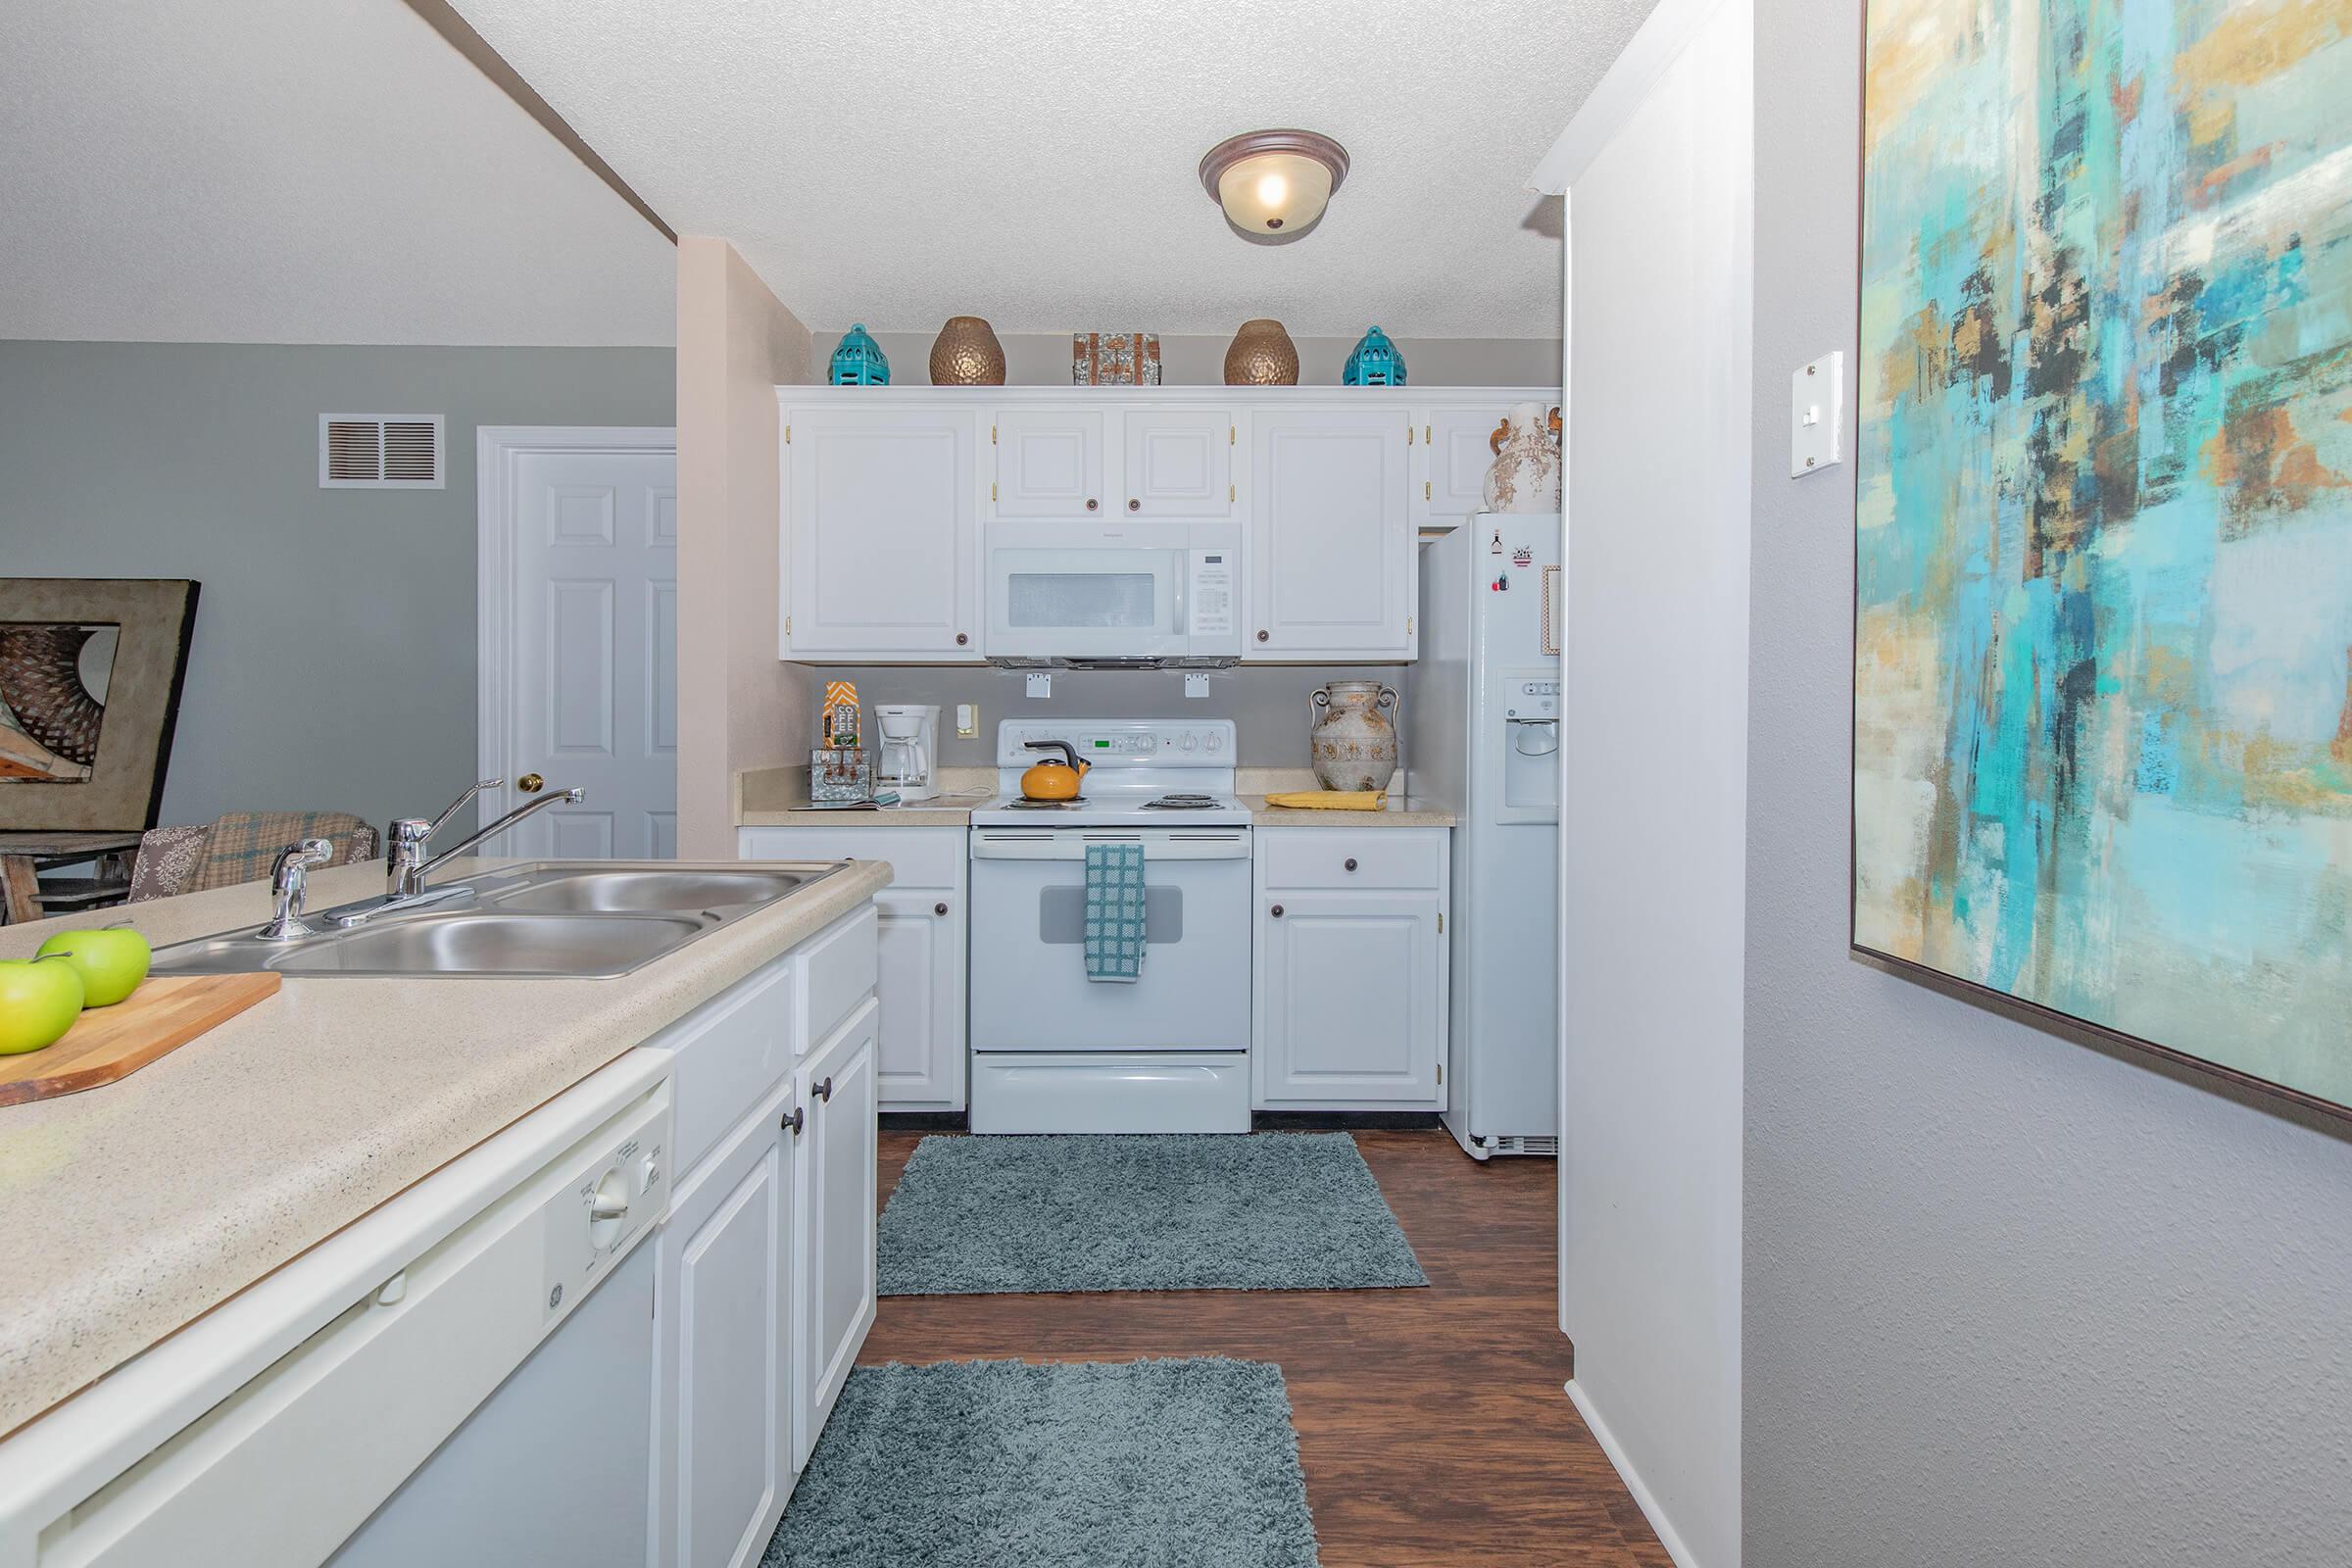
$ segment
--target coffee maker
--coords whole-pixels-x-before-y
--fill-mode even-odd
[[[877,705],[872,709],[880,738],[880,753],[875,782],[876,790],[895,790],[904,805],[936,798],[935,763],[940,708],[935,705]]]

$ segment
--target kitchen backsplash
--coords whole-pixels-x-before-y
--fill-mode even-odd
[[[975,667],[897,666],[820,666],[818,678],[855,680],[862,703],[937,704],[941,709],[939,761],[946,766],[991,764],[996,724],[1004,718],[1229,718],[1236,723],[1240,765],[1262,768],[1303,768],[1308,765],[1309,693],[1329,679],[1377,679],[1401,689],[1404,665],[1353,665],[1338,666],[1250,666],[1207,671],[1209,696],[1187,699],[1184,671],[1054,670],[1050,699],[1026,697],[1027,671]],[[963,702],[978,705],[979,736],[967,739],[955,735],[955,706]]]

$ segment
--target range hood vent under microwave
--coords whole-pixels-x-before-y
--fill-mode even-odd
[[[1149,670],[1169,669],[1200,670],[1233,668],[1240,662],[1238,657],[1040,658],[1003,657],[986,660],[991,666],[1002,669]]]

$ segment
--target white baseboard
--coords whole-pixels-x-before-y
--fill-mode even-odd
[[[1691,1553],[1664,1514],[1652,1493],[1630,1462],[1606,1423],[1573,1379],[1565,1383],[1564,1390],[1655,1533],[1676,1568],[1701,1568],[1696,1557]]]

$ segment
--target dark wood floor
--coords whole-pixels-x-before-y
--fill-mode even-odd
[[[1473,1163],[1442,1130],[1358,1132],[1356,1140],[1432,1282],[1430,1290],[1280,1293],[1204,1292],[883,1298],[861,1362],[1015,1357],[1039,1362],[1217,1353],[1280,1363],[1288,1384],[1324,1568],[1496,1561],[1607,1568],[1672,1568],[1669,1559],[1563,1392],[1571,1350],[1556,1325],[1553,1162],[1538,1158]],[[881,1184],[886,1200],[920,1134],[884,1132]]]

